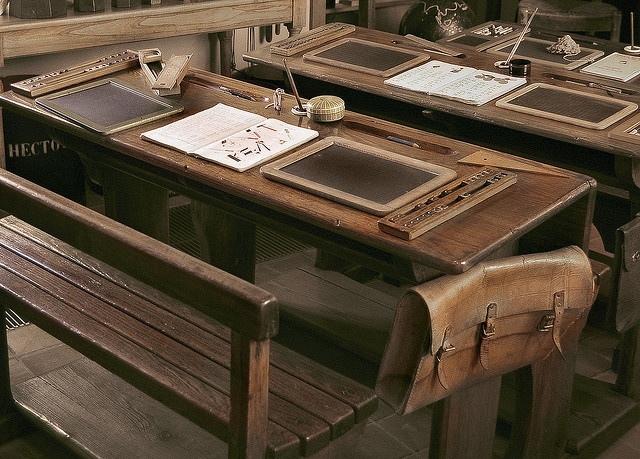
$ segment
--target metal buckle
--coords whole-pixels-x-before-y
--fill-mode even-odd
[[[554,326],[555,320],[555,315],[553,314],[548,314],[543,316],[539,324],[538,325],[538,331],[543,332],[547,332],[552,330]]]

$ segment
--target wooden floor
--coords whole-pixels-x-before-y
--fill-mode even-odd
[[[11,378],[15,397],[56,422],[60,429],[67,433],[72,448],[75,439],[95,438],[91,448],[106,458],[139,458],[226,457],[226,445],[196,426],[170,411],[31,324],[9,329],[10,364]],[[429,407],[407,416],[396,416],[388,405],[381,403],[379,410],[360,428],[359,436],[352,435],[329,454],[321,454],[317,457],[374,458],[400,458],[427,457],[431,414]],[[295,267],[312,272],[316,251],[284,241],[285,248],[261,251],[255,281],[260,285],[273,285],[288,276]],[[594,329],[587,329],[583,334],[577,372],[610,384],[616,377],[611,371],[611,352],[618,338]],[[369,362],[341,352],[327,342],[313,339],[310,335],[284,332],[284,336],[294,344],[303,345],[309,353],[321,359],[328,358],[334,366],[367,384],[373,384],[377,367]],[[0,447],[0,458],[68,458],[81,455],[64,447],[56,450],[48,437],[38,435]],[[595,457],[609,459],[640,457],[640,423]],[[394,301],[402,290],[371,277],[366,283],[366,289],[357,294],[372,298],[382,306]],[[184,235],[174,240],[174,244],[185,244],[187,251],[194,249]],[[298,285],[299,291],[307,291],[316,285]],[[270,240],[277,241],[277,235],[262,235]],[[97,436],[86,434],[92,429],[102,433]],[[501,449],[498,439],[496,451]]]

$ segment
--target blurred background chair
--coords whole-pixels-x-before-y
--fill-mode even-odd
[[[615,41],[620,41],[621,22],[622,16],[621,11],[615,6],[599,1],[577,0],[521,0],[518,5],[517,16],[518,23],[526,24],[531,14],[538,8],[538,11],[532,22],[532,26],[563,32],[572,32],[593,35],[603,33],[605,38]]]

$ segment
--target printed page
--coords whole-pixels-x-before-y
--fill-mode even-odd
[[[451,64],[435,60],[426,63],[401,73],[384,81],[385,84],[415,91],[431,94],[444,86],[469,74],[475,72],[474,68]]]
[[[220,103],[212,107],[159,128],[140,134],[142,138],[185,153],[191,153],[211,143],[224,138],[266,119],[262,116]]]
[[[507,93],[520,86],[526,84],[526,78],[514,77],[493,72],[489,72],[478,70],[474,70],[474,72],[454,81],[434,92],[432,94],[472,105],[481,105]]]
[[[615,52],[579,70],[583,73],[604,77],[625,82],[640,74],[640,56],[629,55]]]
[[[317,131],[292,125],[276,119],[267,119],[252,126],[241,130],[194,151],[189,154],[241,171],[247,170],[296,147],[318,136]]]

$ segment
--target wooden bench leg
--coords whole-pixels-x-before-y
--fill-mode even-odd
[[[457,392],[435,403],[434,407],[429,454],[429,459],[491,458],[499,401],[501,377],[497,377]]]
[[[34,429],[32,425],[17,411],[11,390],[7,335],[7,331],[4,322],[5,309],[0,306],[0,313],[2,317],[0,343],[0,444],[5,443]]]

